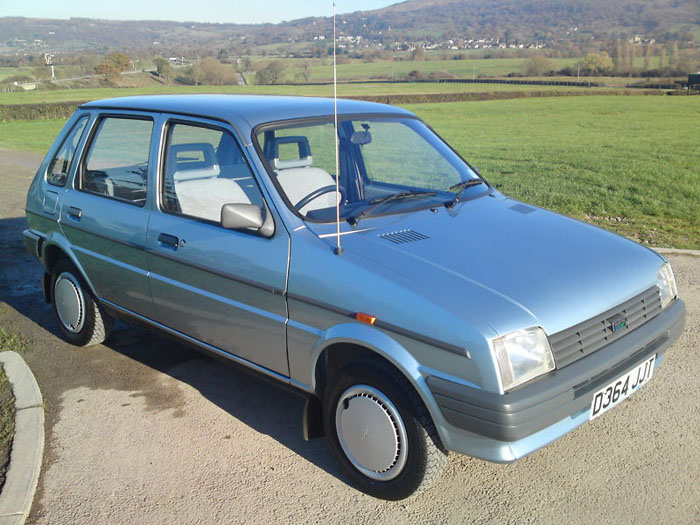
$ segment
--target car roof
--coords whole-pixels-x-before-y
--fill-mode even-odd
[[[92,101],[82,105],[81,108],[90,109],[137,110],[144,111],[182,114],[227,121],[246,136],[250,136],[252,129],[259,124],[277,121],[333,115],[333,98],[293,96],[210,94],[131,96]],[[414,116],[410,111],[388,105],[357,100],[337,99],[338,115],[358,114],[362,115],[373,114],[404,116]]]

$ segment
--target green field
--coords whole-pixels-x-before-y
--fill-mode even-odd
[[[591,96],[412,105],[406,107],[425,119],[490,181],[504,192],[516,198],[586,220],[652,245],[700,249],[700,178],[698,174],[697,136],[700,129],[700,106],[696,97],[653,97]],[[40,152],[45,151],[65,121],[19,121],[0,124],[0,147]]]
[[[698,174],[697,136],[700,131],[700,105],[696,97],[566,97],[486,102],[453,103],[407,106],[428,122],[490,181],[506,193],[516,198],[586,220],[652,245],[700,249],[700,178]]]
[[[508,59],[440,60],[410,61],[381,61],[366,63],[360,60],[355,60],[337,66],[337,73],[338,79],[370,79],[374,77],[380,77],[400,79],[406,77],[412,70],[418,70],[426,74],[446,71],[461,78],[505,76],[512,72],[519,73],[526,59],[520,58]],[[316,81],[332,79],[332,64],[329,60],[329,65],[315,65],[310,68],[310,81]],[[552,59],[557,70],[569,66],[573,66],[581,59],[573,58]],[[302,71],[297,67],[289,67],[284,72],[286,78],[292,80]]]
[[[459,60],[391,61],[385,60],[367,63],[360,60],[351,60],[347,63],[337,65],[338,80],[369,79],[379,77],[403,79],[413,70],[418,70],[426,74],[441,72],[447,72],[460,78],[487,77],[504,77],[512,73],[520,74],[527,58],[509,58],[507,59],[467,59]],[[313,61],[310,70],[310,81],[318,81],[332,79],[332,62],[329,60],[327,65],[320,65]],[[288,66],[284,73],[285,79],[296,80],[301,72],[300,64],[304,61],[286,59],[282,62]],[[557,58],[552,60],[556,71],[569,67],[575,67],[582,60],[578,58]],[[639,81],[633,78],[614,77],[606,79],[615,83]],[[644,65],[644,57],[635,57],[635,67],[642,69]],[[651,57],[650,68],[659,68],[659,57]],[[580,80],[595,82],[603,82],[607,80],[598,76]],[[576,77],[564,77],[558,80],[576,81]]]
[[[33,69],[26,67],[0,67],[0,83],[7,78],[12,76],[25,75],[33,77]]]
[[[149,87],[127,88],[101,88],[40,90],[0,93],[0,104],[24,104],[83,101],[123,96],[149,94],[218,93],[329,96],[333,95],[332,85],[315,85],[299,86],[277,85],[227,86],[178,86],[154,85]],[[338,96],[404,94],[522,91],[563,91],[588,90],[593,88],[577,88],[565,86],[539,86],[500,84],[452,84],[438,83],[366,84],[338,84]]]

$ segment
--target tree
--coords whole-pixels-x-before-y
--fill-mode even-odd
[[[413,81],[420,80],[424,80],[428,79],[427,75],[426,75],[422,72],[419,70],[413,70],[408,73],[408,79]]]
[[[636,46],[634,45],[630,42],[629,41],[627,45],[629,49],[628,56],[629,61],[628,66],[630,71],[634,70],[635,66]]]
[[[257,84],[276,84],[280,82],[282,73],[285,67],[280,61],[272,61],[263,68],[257,71],[255,77]]]
[[[659,68],[662,69],[665,67],[666,57],[666,49],[664,45],[660,45],[659,48],[660,57]]]
[[[205,57],[190,68],[187,75],[189,81],[197,85],[228,85],[236,83],[237,80],[234,68],[232,66],[222,64],[213,57]]]
[[[154,63],[157,69],[158,76],[164,78],[168,81],[172,76],[173,68],[168,60],[163,58],[158,57],[154,59]]]
[[[612,68],[612,62],[609,56],[606,52],[601,52],[597,53],[588,53],[579,63],[580,68],[583,73],[590,76],[597,76],[609,73]]]
[[[523,65],[523,71],[526,76],[531,76],[538,77],[543,76],[555,69],[555,62],[549,58],[543,56],[537,55],[526,60]]]
[[[411,60],[416,61],[424,61],[425,59],[425,52],[423,48],[421,47],[416,47],[411,53]]]
[[[616,73],[622,72],[625,68],[623,66],[624,54],[622,41],[620,39],[616,39],[615,45],[615,49],[613,57],[613,68]]]
[[[679,49],[677,44],[674,40],[671,44],[670,51],[670,55],[669,66],[673,66],[677,64],[679,59]]]
[[[120,52],[114,52],[106,55],[104,60],[96,66],[95,65],[94,71],[99,74],[103,74],[112,79],[119,77],[120,74],[128,69],[130,65],[130,59],[128,55]]]
[[[44,81],[51,80],[51,68],[46,66],[37,66],[32,69],[32,76],[37,80]]]
[[[651,58],[653,54],[653,45],[648,43],[645,47],[644,60],[644,69],[647,70],[651,69]]]
[[[309,62],[305,61],[301,63],[301,75],[304,80],[304,81],[308,82],[310,80],[311,74],[311,65]]]

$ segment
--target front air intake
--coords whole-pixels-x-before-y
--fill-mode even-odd
[[[414,231],[409,229],[392,232],[379,235],[382,238],[390,241],[396,244],[401,244],[423,240],[428,238],[428,236]]]

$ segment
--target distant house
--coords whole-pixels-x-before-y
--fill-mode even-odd
[[[33,90],[37,89],[37,82],[13,82],[14,85],[21,88],[26,91]]]

